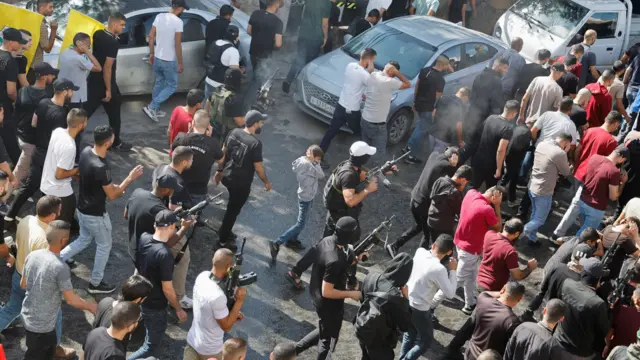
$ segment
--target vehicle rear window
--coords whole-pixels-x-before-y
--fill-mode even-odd
[[[394,60],[400,64],[400,72],[410,79],[415,78],[419,72],[432,57],[437,52],[437,48],[403,32],[383,24],[380,24],[350,40],[342,49],[348,54],[358,60],[361,50],[371,47],[377,52],[375,63],[377,69],[382,70],[389,61]]]
[[[561,38],[566,38],[577,26],[589,11],[587,8],[570,0],[521,0],[512,6],[511,11],[519,16],[532,25],[537,26]]]

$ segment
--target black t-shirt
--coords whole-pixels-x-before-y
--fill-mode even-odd
[[[107,331],[107,328],[101,327],[91,331],[87,336],[85,343],[83,347],[84,355],[84,360],[126,360],[126,347],[122,340],[116,339],[110,336]]]
[[[571,120],[573,121],[577,128],[586,124],[587,122],[587,114],[585,110],[577,104],[573,104],[573,106],[570,115],[569,115]]]
[[[503,355],[508,341],[515,329],[521,323],[511,308],[486,293],[482,293],[478,296],[476,308],[471,318],[474,328],[466,354],[468,359],[475,359],[485,350],[492,349]]]
[[[418,88],[416,89],[417,93],[416,98],[415,107],[418,112],[429,112],[433,111],[436,101],[436,93],[442,93],[445,86],[445,80],[442,73],[432,68],[425,68],[420,71]]]
[[[466,3],[466,0],[450,0],[449,7],[449,21],[454,22],[452,23],[457,23],[462,21],[462,11],[463,7]]]
[[[228,26],[230,22],[225,19],[219,16],[215,19],[207,23],[205,39],[206,43],[206,47],[208,50],[209,45],[223,38],[226,32]]]
[[[77,208],[82,213],[86,215],[97,216],[102,216],[106,211],[106,194],[103,187],[112,183],[110,168],[105,158],[102,158],[93,152],[92,147],[88,146],[80,153],[79,164],[79,173],[80,177],[79,184],[79,192]]]
[[[430,129],[430,135],[431,135],[445,142],[454,144],[458,143],[456,128],[458,122],[464,122],[465,112],[465,107],[461,100],[456,95],[442,95],[437,101],[435,105],[436,113],[435,122],[435,126]]]
[[[357,36],[372,27],[372,25],[370,22],[363,18],[358,18],[353,21],[349,27],[348,32],[354,36],[354,37]]]
[[[49,98],[44,98],[38,105],[35,111],[35,115],[37,115],[37,122],[35,130],[35,143],[36,147],[44,151],[45,153],[48,148],[52,132],[58,127],[67,128],[66,120],[68,112],[68,108],[64,106],[60,106],[56,104]]]
[[[2,139],[2,137],[0,137],[0,163],[7,162],[8,160],[8,155],[5,147],[4,142]],[[4,241],[1,242],[4,243]]]
[[[27,71],[27,67],[28,59],[24,56],[17,56],[15,59],[17,64],[18,70],[18,75],[26,75]],[[18,91],[22,88],[19,81],[18,80],[16,86]]]
[[[531,144],[531,132],[529,128],[524,124],[518,124],[513,129],[513,134],[508,146],[507,153],[509,155],[522,155],[530,148]]]
[[[136,256],[136,267],[139,273],[150,281],[153,286],[151,292],[142,304],[145,307],[152,309],[163,309],[167,306],[168,302],[162,290],[162,282],[172,281],[174,263],[174,259],[166,243],[154,239],[152,234],[148,233],[143,233],[140,239]]]
[[[190,169],[185,170],[182,175],[190,194],[206,194],[212,167],[214,162],[222,158],[223,154],[220,145],[217,140],[210,136],[196,133],[179,133],[172,144],[172,150],[179,146],[188,146],[194,153],[193,163]]]
[[[629,49],[625,51],[625,53],[629,58],[629,63],[633,62],[633,61],[637,55],[640,49],[640,43],[635,43],[637,44],[632,45]]]
[[[251,185],[255,171],[254,163],[263,162],[262,151],[262,144],[255,135],[250,134],[241,129],[234,129],[229,134],[225,141],[226,153],[224,168],[223,184],[228,187],[246,187]]]
[[[102,327],[107,328],[111,326],[111,320],[113,309],[113,305],[116,300],[110,297],[105,297],[107,298],[102,299],[98,304],[96,313],[94,317],[94,321],[91,328],[97,328]]]
[[[154,185],[158,178],[163,175],[167,175],[173,178],[175,178],[177,183],[182,187],[182,191],[175,191],[167,203],[167,205],[170,204],[179,205],[186,209],[188,209],[191,205],[191,198],[182,175],[179,173],[169,165],[159,165],[154,171],[152,177]]]
[[[563,96],[568,96],[571,94],[577,94],[578,90],[579,80],[577,76],[571,72],[566,72],[556,83],[562,88],[563,92]]]
[[[425,165],[418,181],[414,187],[411,194],[412,200],[419,204],[423,204],[426,202],[430,201],[430,196],[433,185],[437,179],[446,175],[449,176],[453,176],[455,169],[451,164],[444,154],[435,152],[433,152],[429,157]],[[425,216],[427,213],[428,209],[425,209]]]
[[[154,229],[155,217],[160,211],[168,209],[162,200],[156,196],[150,191],[138,188],[133,193],[129,199],[126,207],[128,214],[128,227],[130,243],[130,251],[134,254],[137,248],[138,240],[144,232],[153,233]]]
[[[36,136],[36,129],[31,126],[33,115],[40,102],[44,99],[53,95],[45,88],[37,88],[33,86],[29,86],[19,90],[14,113],[14,123],[17,124],[17,131],[18,135],[23,142],[34,145]]]
[[[513,133],[514,124],[508,121],[499,115],[492,115],[485,121],[481,138],[478,149],[477,154],[482,154],[482,156],[474,156],[472,163],[474,170],[483,171],[495,171],[497,166],[496,161],[496,156],[500,140],[511,140]]]
[[[344,299],[329,299],[322,297],[322,282],[325,281],[334,285],[334,288],[338,290],[344,290],[346,283],[348,263],[347,257],[344,251],[337,247],[335,236],[330,236],[321,240],[316,246],[316,260],[313,266],[310,283],[310,292],[314,305],[318,308],[330,309],[340,311],[344,303]]]
[[[535,77],[544,76],[549,76],[549,70],[545,68],[541,65],[536,63],[530,63],[522,66],[521,70],[518,74],[518,78],[515,85],[515,89],[518,95],[523,96],[529,86]]]
[[[114,60],[112,68],[112,84],[116,84],[116,72],[117,58],[119,47],[119,43],[115,36],[106,30],[98,30],[93,35],[93,54],[104,70],[105,58],[113,58]],[[102,71],[100,72],[90,72],[89,79],[95,82],[104,84],[103,75]]]
[[[275,48],[275,35],[282,35],[283,31],[283,22],[276,15],[264,10],[256,10],[250,15],[249,23],[252,27],[252,38],[249,51],[252,57],[269,57]]]
[[[617,249],[613,255],[608,266],[610,273],[608,277],[610,279],[614,279],[618,277],[622,268],[624,261],[638,250],[633,239],[621,234],[618,238],[617,233],[611,230],[611,225],[603,230],[603,238],[613,238],[618,245]]]
[[[224,108],[224,112],[225,116],[232,118],[241,117],[245,116],[243,97],[238,94],[234,92],[234,93],[228,96],[225,101]]]
[[[343,191],[347,189],[352,189],[358,192],[358,188],[361,183],[360,178],[360,170],[356,170],[351,162],[348,160],[339,164],[333,172],[329,180],[333,183],[327,185],[327,186],[331,185],[330,192],[326,200],[326,206],[329,211],[342,211],[350,209],[344,200]],[[355,208],[359,208],[362,206],[362,202],[358,203]]]
[[[0,103],[4,108],[5,112],[5,116],[11,114],[11,108],[13,101],[8,97],[7,88],[7,82],[17,82],[18,70],[18,65],[15,59],[10,52],[4,50],[0,50]]]
[[[333,26],[338,26],[339,24],[340,13],[340,9],[335,2],[332,2],[331,5],[330,15],[328,20],[328,24],[330,27]]]

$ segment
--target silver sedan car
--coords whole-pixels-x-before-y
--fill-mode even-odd
[[[338,101],[344,79],[344,69],[347,64],[359,60],[359,52],[368,47],[375,49],[377,53],[375,64],[376,69],[382,70],[385,64],[392,60],[398,61],[402,73],[409,78],[414,86],[421,69],[432,66],[439,55],[445,55],[450,59],[451,65],[449,71],[445,76],[446,83],[445,94],[455,93],[461,86],[471,86],[474,79],[487,65],[488,61],[505,46],[500,40],[437,18],[422,16],[408,16],[394,19],[380,24],[352,39],[344,46],[310,62],[299,74],[294,98],[300,109],[326,123],[330,123],[333,112]],[[389,144],[397,144],[407,136],[413,125],[413,110],[414,87],[394,93],[387,121]]]
[[[163,7],[171,1],[155,0],[139,0],[133,1],[111,0],[55,0],[54,5],[54,13],[52,17],[58,22],[57,40],[51,52],[45,55],[45,61],[57,66],[68,15],[71,8],[102,22],[106,22],[110,11],[123,11],[127,19],[125,31],[119,36],[120,46],[117,59],[116,79],[122,95],[143,94],[150,94],[154,84],[154,75],[152,66],[148,63],[149,51],[147,39],[156,15],[169,11],[170,7]],[[182,92],[202,86],[206,72],[204,64],[205,42],[205,29],[208,22],[217,16],[221,4],[213,0],[190,1],[191,10],[186,11],[180,16],[184,23],[183,38],[183,47],[184,71],[178,78],[178,91]],[[236,8],[231,22],[240,29],[240,56],[246,59],[248,71],[250,71],[249,50],[251,38],[247,33],[249,16]],[[35,1],[29,1],[22,4],[15,4],[34,10]]]

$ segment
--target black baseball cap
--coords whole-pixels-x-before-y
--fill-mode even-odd
[[[593,256],[594,250],[589,246],[587,244],[581,243],[576,246],[572,253],[572,259],[580,260],[584,258],[589,258]]]
[[[256,110],[251,110],[245,114],[245,123],[247,127],[251,127],[252,126],[256,123],[260,121],[264,121],[268,119],[267,115],[263,114]]]
[[[158,213],[155,217],[155,226],[158,227],[167,227],[172,225],[178,222],[179,220],[175,213],[173,211],[166,209],[168,210],[163,210]]]
[[[630,150],[624,145],[619,145],[615,150],[616,153],[620,156],[626,159],[628,159],[630,156]]]
[[[555,72],[566,72],[566,70],[564,64],[559,62],[555,62],[551,67],[551,70]]]
[[[2,33],[3,40],[6,41],[14,41],[19,43],[23,45],[27,43],[27,40],[24,39],[21,32],[18,30],[14,28],[6,28]]]
[[[231,6],[227,4],[224,4],[220,9],[219,14],[220,12],[220,16],[232,15],[234,13],[235,9]]]
[[[172,6],[173,8],[177,8],[181,7],[185,9],[186,10],[190,10],[190,7],[187,5],[185,0],[172,0]]]
[[[58,78],[53,82],[54,91],[57,92],[68,90],[78,91],[81,88],[77,86],[70,80],[65,78]]]
[[[33,70],[37,76],[56,75],[56,77],[59,73],[59,69],[53,68],[49,63],[45,62],[41,62],[41,63],[34,65]]]
[[[183,187],[179,184],[177,178],[169,175],[167,174],[161,174],[156,180],[158,188],[159,187],[164,188],[168,188],[172,189],[176,192],[178,192],[182,191]]]

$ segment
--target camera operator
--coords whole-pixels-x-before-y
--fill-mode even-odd
[[[197,276],[193,289],[194,299],[193,321],[187,336],[187,344],[184,351],[184,360],[208,360],[212,359],[222,360],[223,340],[224,333],[230,331],[236,322],[241,320],[245,317],[240,311],[246,296],[246,288],[237,287],[235,297],[236,301],[230,311],[227,306],[227,298],[223,286],[234,261],[234,255],[231,250],[223,248],[216,251],[212,260],[212,270],[204,271]]]
[[[141,359],[151,356],[159,356],[159,351],[164,333],[167,327],[167,302],[175,309],[180,324],[187,319],[187,315],[182,308],[174,288],[173,276],[174,268],[174,260],[167,242],[176,234],[176,224],[179,220],[172,210],[162,210],[155,216],[154,233],[142,233],[136,255],[136,268],[139,274],[147,278],[153,285],[151,293],[142,303],[142,315],[146,331],[145,341],[141,347],[127,359],[132,360]]]
[[[349,216],[344,216],[336,222],[335,234],[326,237],[314,246],[314,254],[310,288],[310,293],[319,318],[319,327],[307,335],[296,344],[298,354],[318,343],[318,360],[323,360],[331,357],[329,352],[334,350],[341,329],[344,310],[344,300],[350,298],[356,301],[362,299],[360,290],[346,291],[347,270],[351,264],[349,262],[347,252],[348,245],[352,244],[356,238],[358,224],[356,220]]]
[[[563,243],[555,252],[545,265],[543,271],[543,279],[551,270],[551,269],[560,264],[567,264],[571,259],[571,255],[578,244],[584,244],[588,245],[587,257],[596,256],[600,257],[604,255],[604,249],[602,244],[601,237],[597,230],[591,227],[587,227],[579,236],[566,237]]]
[[[172,147],[172,151],[181,146],[187,147],[193,151],[193,161],[191,167],[186,169],[181,174],[191,198],[191,204],[194,205],[206,199],[208,183],[211,178],[211,172],[214,162],[221,160],[223,156],[220,143],[216,139],[212,137],[212,127],[209,122],[208,114],[204,111],[198,110],[194,116],[190,133],[179,133],[174,140]]]

